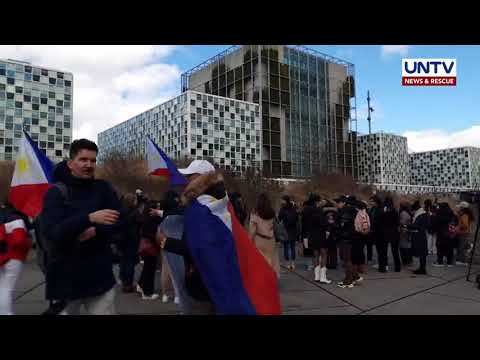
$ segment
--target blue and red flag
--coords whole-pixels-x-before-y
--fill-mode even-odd
[[[281,309],[277,278],[276,274],[249,238],[248,234],[239,222],[226,195],[224,199],[216,199],[208,195],[202,195],[191,204],[185,211],[185,232],[187,244],[189,251],[215,306],[216,314],[227,315],[281,315]]]
[[[164,177],[170,180],[171,185],[175,186],[178,185],[186,185],[187,181],[182,174],[180,174],[178,170],[174,164],[162,150],[149,138],[147,138],[147,150],[146,152],[147,156],[148,170],[150,175],[159,176]]]
[[[25,131],[24,133],[15,164],[14,172],[9,193],[9,200],[14,207],[21,212],[31,217],[37,216],[41,211],[43,207],[43,199],[45,194],[51,186],[54,164],[49,160],[45,154],[41,152]]]

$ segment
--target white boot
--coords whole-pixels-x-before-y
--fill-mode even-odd
[[[326,275],[327,269],[326,267],[322,267],[320,271],[320,281],[321,283],[330,284],[331,282],[332,281],[328,280]]]
[[[315,281],[317,282],[321,280],[321,270],[320,266],[316,266],[314,269],[315,277]]]

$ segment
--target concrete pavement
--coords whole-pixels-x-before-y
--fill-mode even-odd
[[[467,267],[436,268],[431,266],[434,257],[429,257],[428,276],[414,275],[408,269],[403,269],[401,273],[390,272],[383,274],[372,268],[364,276],[364,281],[352,289],[340,289],[335,284],[342,280],[343,274],[342,270],[330,270],[327,275],[333,282],[329,285],[314,283],[313,278],[313,271],[307,271],[306,265],[312,262],[310,258],[301,258],[297,260],[297,266],[295,272],[287,272],[284,266],[279,284],[284,315],[445,315],[450,314],[473,315],[480,314],[480,291],[473,282],[465,282]],[[43,276],[36,264],[33,253],[25,265],[15,293],[14,311],[20,315],[34,315],[39,314],[46,309],[48,305],[44,298]],[[144,301],[136,294],[124,294],[118,291],[117,302],[117,310],[119,314],[137,315],[175,315],[178,311],[173,303],[163,304],[160,299],[155,301]],[[474,265],[472,280],[480,271],[480,265]],[[156,285],[160,290],[160,276],[157,276]]]

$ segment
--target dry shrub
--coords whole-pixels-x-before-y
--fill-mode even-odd
[[[0,203],[4,202],[8,199],[8,194],[12,178],[14,169],[14,162],[8,161],[1,161],[0,164]]]
[[[250,212],[254,209],[258,195],[262,193],[268,194],[273,206],[278,209],[283,188],[280,184],[263,177],[261,173],[250,168],[247,168],[247,171],[241,176],[237,176],[230,171],[226,170],[221,170],[225,179],[225,185],[229,192],[239,192],[242,196],[245,205],[248,212]]]
[[[323,199],[333,200],[337,196],[346,194],[355,195],[358,199],[367,200],[373,193],[372,187],[367,185],[358,185],[351,176],[347,176],[339,174],[316,174],[308,181],[290,184],[283,190],[294,199],[298,203],[303,203],[308,197],[308,193],[316,193]]]
[[[129,155],[112,154],[97,168],[96,177],[109,181],[117,190],[119,194],[123,195],[127,193],[135,193],[135,189],[142,189],[151,199],[160,199],[163,193],[167,190],[169,185],[167,180],[156,176],[148,175],[148,168],[145,159],[137,156]]]

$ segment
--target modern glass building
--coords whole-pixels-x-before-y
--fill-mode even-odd
[[[358,150],[359,168],[359,181],[363,183],[389,184],[404,185],[410,185],[410,169],[407,137],[380,132],[375,134],[357,136],[358,142],[357,146]]]
[[[67,156],[72,136],[73,81],[72,73],[36,66],[29,63],[9,59],[5,60],[0,60],[0,160],[15,160],[22,134],[22,128],[26,130],[42,151],[53,161],[57,162]]]
[[[98,134],[99,160],[102,161],[110,155],[116,153],[138,156],[145,155],[146,140],[149,136],[169,157],[177,159],[188,157],[194,159],[210,159],[219,166],[230,170],[236,173],[242,173],[248,168],[260,169],[261,147],[261,127],[259,109],[259,105],[252,103],[191,91],[187,91],[181,95]]]
[[[182,75],[182,91],[193,90],[205,93],[259,104],[261,111],[261,151],[264,176],[288,178],[307,177],[319,172],[337,172],[358,178],[356,127],[355,86],[354,65],[344,61],[301,46],[265,45],[246,45],[232,47],[201,64]]]
[[[480,190],[480,148],[472,147],[459,147],[457,148],[451,148],[432,151],[413,153],[409,155],[410,165],[410,181],[412,185],[446,186],[453,187],[460,187],[466,190]]]

